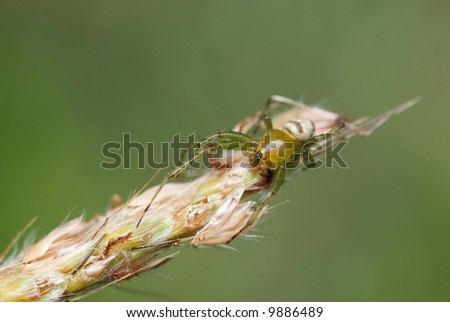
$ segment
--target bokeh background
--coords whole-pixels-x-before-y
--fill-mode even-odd
[[[284,186],[275,201],[291,200],[274,211],[270,219],[258,226],[259,241],[239,240],[232,244],[238,251],[210,249],[186,249],[169,265],[86,299],[95,301],[450,301],[450,236],[449,169],[450,37],[450,2],[442,0],[362,1],[285,0],[269,1],[7,1],[0,2],[0,97],[1,119],[0,195],[1,205],[0,245],[2,249],[33,216],[38,215],[39,238],[66,219],[84,213],[89,217],[104,211],[112,194],[119,193],[125,198],[154,174],[151,169],[101,170],[101,147],[106,141],[120,141],[123,132],[130,132],[134,141],[168,141],[174,133],[206,135],[234,125],[237,121],[261,108],[271,93],[305,100],[309,104],[326,101],[326,107],[354,118],[375,115],[419,95],[424,99],[419,105],[388,122],[371,137],[354,139],[342,153],[351,169],[322,169],[302,174]]]

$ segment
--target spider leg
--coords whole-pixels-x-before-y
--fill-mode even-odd
[[[272,120],[271,119],[269,115],[265,114],[263,114],[262,117],[262,119],[265,125],[266,130],[272,130],[273,128]]]
[[[264,208],[269,204],[272,198],[280,189],[284,182],[285,176],[285,166],[283,165],[278,168],[275,173],[271,183],[270,187],[262,192],[262,196],[258,201],[252,208],[253,212],[251,216],[243,228],[235,235],[232,238],[229,242],[230,242],[248,229],[252,227],[255,223],[259,221],[263,213]]]
[[[332,145],[332,137],[342,129],[346,125],[343,123],[339,123],[328,132],[314,136],[306,142],[303,143],[299,148],[300,156],[298,160],[294,160],[290,165],[289,163],[289,168],[292,168],[292,166],[297,166],[301,161],[303,164],[307,169],[315,168],[317,165],[311,152],[312,149],[315,149],[319,151],[326,150]]]
[[[229,131],[223,131],[210,135],[196,143],[181,151],[179,159],[177,165],[181,165],[185,161],[186,155],[192,151],[201,150],[209,144],[213,142],[217,142],[223,144],[230,143],[228,144],[237,143],[246,146],[252,145],[253,144],[257,145],[255,138],[245,134],[237,132]],[[216,165],[216,161],[212,164],[211,164],[213,168],[222,168]],[[234,150],[237,148],[222,148],[222,150]]]
[[[256,167],[259,162],[256,156],[258,143],[257,141],[250,141],[246,143],[234,142],[227,141],[222,143],[219,142],[217,146],[215,146],[210,150],[214,149],[217,154],[220,151],[240,151],[244,153],[242,155],[248,159],[248,162],[243,163],[242,159],[237,159],[241,162],[240,165],[245,167],[249,166]],[[216,156],[212,153],[208,152],[208,161],[214,169],[220,169],[224,167],[229,168],[235,167],[234,163],[234,159],[233,157],[231,165],[227,163],[223,164],[216,160]],[[224,158],[223,153],[220,158]],[[253,163],[257,161],[257,164]],[[212,162],[210,161],[215,160]]]
[[[345,123],[341,122],[335,126],[328,132],[317,135],[311,138],[308,142],[312,142],[316,143],[327,139],[332,136],[338,133],[339,133],[340,130],[345,127]]]
[[[138,228],[144,217],[146,213],[153,203],[163,188],[168,182],[171,179],[177,176],[184,171],[189,168],[189,166],[200,158],[206,153],[208,152],[211,147],[208,147],[208,148],[198,152],[195,156],[179,165],[176,167],[164,177],[161,183],[154,194],[153,194],[152,198],[145,208],[136,226],[136,228]]]
[[[255,140],[254,138],[248,135],[242,133],[230,131],[223,131],[210,135],[196,143],[183,150],[180,154],[180,164],[182,164],[185,160],[186,155],[191,151],[197,149],[202,149],[206,145],[213,142],[238,142],[244,144],[254,142]]]
[[[137,224],[136,228],[138,228],[144,217],[146,213],[153,203],[163,188],[169,181],[171,179],[176,177],[189,168],[190,165],[202,157],[212,149],[222,149],[226,150],[235,149],[248,151],[250,148],[251,152],[255,152],[250,145],[255,145],[255,141],[245,136],[238,133],[233,133],[233,136],[223,136],[223,138],[229,137],[227,138],[240,137],[243,141],[244,137],[246,141],[250,146],[243,145],[239,144],[234,147],[228,145],[224,147],[218,142],[209,142],[207,145],[206,143],[202,145],[200,150],[190,159],[181,163],[165,176],[156,191],[153,195],[152,198],[145,208]],[[236,143],[241,143],[238,141],[233,141]],[[238,136],[234,136],[234,134],[238,134]]]
[[[304,105],[296,101],[282,96],[276,95],[271,95],[268,99],[263,109],[248,119],[248,129],[253,128],[251,132],[254,136],[258,130],[261,129],[261,123],[264,121],[267,130],[267,122],[266,124],[267,113],[280,107],[284,105],[304,107]]]

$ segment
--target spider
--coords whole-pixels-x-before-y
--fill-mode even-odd
[[[196,153],[190,159],[183,161],[165,176],[152,198],[145,208],[136,226],[138,227],[149,209],[167,182],[176,177],[189,168],[192,163],[198,160],[212,149],[237,150],[244,152],[252,160],[256,170],[268,183],[268,188],[263,189],[260,198],[252,208],[252,214],[246,224],[233,239],[249,228],[260,219],[264,209],[270,202],[272,198],[279,190],[283,184],[285,179],[286,168],[294,166],[305,160],[311,160],[309,149],[316,143],[339,131],[345,125],[342,121],[327,133],[314,136],[315,130],[314,123],[307,119],[295,121],[289,121],[285,124],[283,129],[275,129],[267,112],[283,104],[298,106],[298,102],[279,96],[271,96],[263,109],[252,118],[245,120],[245,125],[250,126],[252,134],[236,131],[229,131],[219,132],[208,136],[188,149],[197,149]],[[255,136],[257,131],[262,128],[260,124],[264,124],[264,132],[260,138]]]

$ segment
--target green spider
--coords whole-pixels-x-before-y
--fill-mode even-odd
[[[198,160],[212,149],[239,150],[246,153],[261,176],[267,180],[267,185],[262,191],[261,196],[252,209],[253,213],[246,224],[234,238],[257,222],[263,213],[263,209],[269,204],[272,198],[279,190],[284,183],[286,168],[297,165],[301,162],[311,159],[308,153],[313,144],[323,140],[336,132],[345,125],[341,122],[327,133],[314,136],[316,126],[309,120],[289,121],[285,124],[283,129],[274,129],[271,118],[266,113],[282,104],[299,105],[295,101],[279,96],[273,96],[268,99],[266,106],[257,114],[256,119],[248,120],[248,124],[253,130],[251,134],[235,131],[228,131],[220,132],[210,135],[188,149],[196,149],[194,156],[188,160],[182,162],[166,175],[145,209],[137,224],[137,228],[160,192],[168,181],[176,177],[189,168],[192,163]],[[255,137],[257,130],[261,128],[261,124],[264,124],[265,131],[260,138]]]

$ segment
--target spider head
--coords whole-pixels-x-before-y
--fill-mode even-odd
[[[261,151],[257,151],[256,154],[257,158],[260,160],[262,160],[264,157],[263,153]]]
[[[298,140],[286,131],[275,129],[271,130],[267,130],[260,140],[258,146],[256,154],[257,158],[263,163],[267,166],[271,168],[277,168],[281,164],[291,159],[295,152],[295,147]]]

